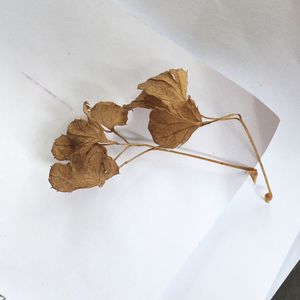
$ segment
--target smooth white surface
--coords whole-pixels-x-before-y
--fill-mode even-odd
[[[265,299],[299,231],[300,225],[299,177],[300,159],[300,127],[299,123],[300,105],[300,2],[291,0],[287,1],[237,1],[233,0],[225,1],[152,1],[122,0],[120,3],[137,17],[188,50],[192,53],[260,98],[277,113],[281,120],[279,128],[271,145],[264,156],[264,162],[267,168],[274,191],[274,200],[269,207],[256,207],[256,203],[251,202],[251,194],[247,185],[243,186],[230,207],[205,240],[200,243],[198,251],[193,254],[195,261],[189,261],[178,275],[185,282],[181,284],[177,277],[166,293],[176,299]]]
[[[280,270],[277,275],[270,289],[266,298],[267,299],[271,299],[284,281],[291,271],[295,266],[298,263],[300,255],[300,233],[299,233],[293,244],[290,249],[282,265]]]
[[[278,124],[278,118],[254,97],[203,64],[194,56],[125,13],[109,1],[45,1],[41,3],[33,1],[7,1],[2,3],[0,23],[1,63],[1,123],[3,145],[1,149],[0,256],[0,293],[11,299],[29,298],[36,299],[156,299],[221,213],[247,176],[240,172],[189,159],[154,152],[123,169],[120,175],[112,179],[101,189],[82,190],[71,194],[56,193],[47,182],[49,167],[53,162],[50,151],[53,140],[65,130],[68,122],[81,115],[82,100],[114,99],[120,104],[131,101],[137,94],[136,85],[151,76],[172,67],[183,67],[189,70],[190,78],[189,92],[194,97],[202,111],[210,115],[218,115],[238,111],[244,115],[257,141],[260,152],[264,151]],[[184,148],[198,149],[210,155],[248,164],[255,163],[249,144],[238,124],[230,123],[200,129]],[[147,133],[147,112],[137,111],[130,115],[128,137],[141,139]],[[249,201],[263,210],[265,206],[260,197],[264,191],[256,191],[250,183]]]

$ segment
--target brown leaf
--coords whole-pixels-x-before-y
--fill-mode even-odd
[[[168,71],[151,78],[137,87],[143,90],[141,94],[131,103],[128,105],[124,105],[124,108],[129,109],[140,107],[152,109],[148,128],[155,142],[163,147],[173,148],[181,145],[185,143],[196,129],[202,125],[202,120],[201,115],[193,100],[186,95],[187,89],[187,72],[181,69],[172,69]]]
[[[187,72],[182,69],[170,69],[170,70],[160,74],[157,76],[151,78],[150,80],[157,81],[162,81],[167,84],[174,89],[178,95],[184,99],[186,99],[187,85]],[[144,85],[146,84],[144,83],[140,85],[141,89],[145,90]],[[145,91],[149,94],[151,94],[150,92]],[[155,96],[157,95],[152,95]]]
[[[55,158],[59,160],[69,160],[71,155],[74,151],[74,148],[70,140],[67,135],[62,135],[54,141],[51,151]]]
[[[103,143],[107,141],[103,129],[99,126],[97,126],[86,121],[81,119],[76,119],[69,124],[67,131],[67,135],[75,151],[78,151],[82,153],[86,153],[91,147],[93,145],[99,142]]]
[[[82,159],[85,161],[81,161],[79,155],[71,155],[71,159],[68,164],[56,163],[51,168],[49,176],[49,181],[54,189],[63,192],[71,192],[77,189],[94,187],[95,186],[102,186],[106,180],[119,173],[119,169],[115,161],[107,155],[106,148],[98,144],[94,144],[84,157]]]
[[[188,82],[187,79],[187,72],[182,69],[171,69],[170,71],[173,76],[175,77],[175,81],[177,82],[180,87],[181,92],[184,98],[185,97],[186,99],[187,87]]]
[[[180,69],[176,70],[172,69],[168,71],[158,75],[149,79],[145,82],[138,85],[138,89],[144,90],[133,102],[128,105],[124,105],[124,108],[129,109],[133,109],[137,107],[153,108],[160,109],[166,109],[171,112],[173,110],[173,106],[179,103],[186,101],[187,74],[185,70]]]
[[[183,144],[189,139],[192,134],[199,126],[199,120],[192,118],[184,118],[176,114],[171,114],[166,111],[158,110],[154,109],[150,114],[150,119],[149,123],[148,128],[153,138],[154,142],[163,147],[168,148],[174,148]],[[189,113],[193,116],[193,110]]]
[[[113,102],[106,102],[102,101],[104,102],[99,102],[92,108],[91,109],[86,101],[84,104],[84,111],[91,120],[101,126],[102,125],[111,130],[116,126],[121,126],[126,125],[127,121],[127,116],[128,112],[129,111],[118,105]]]
[[[145,108],[149,109],[160,108],[158,107],[167,109],[168,107],[168,106],[161,102],[159,99],[152,96],[148,95],[143,91],[136,99],[129,104],[123,106],[125,109],[130,110],[137,108]]]

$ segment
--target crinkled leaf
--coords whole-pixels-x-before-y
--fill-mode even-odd
[[[175,79],[176,82],[180,88],[182,94],[184,98],[186,98],[187,90],[187,83],[188,85],[187,76],[187,72],[182,69],[171,69],[169,72],[172,74]]]
[[[71,155],[74,151],[74,148],[70,140],[67,135],[62,135],[54,141],[51,151],[55,158],[59,160],[69,160]]]
[[[165,72],[147,80],[147,81],[143,83],[138,85],[138,89],[143,90],[147,95],[152,96],[160,100],[161,104],[163,104],[167,106],[171,106],[175,103],[184,102],[186,99],[186,88],[187,82],[183,83],[182,80],[179,80],[179,76],[176,74],[184,74],[180,78],[186,77],[186,73],[183,69],[173,70],[175,69]]]
[[[126,125],[127,121],[127,118],[128,110],[112,102],[102,101],[104,102],[99,102],[92,108],[91,109],[86,101],[84,104],[84,111],[92,121],[97,123],[97,124],[101,126],[102,125],[111,130],[116,126],[121,126]]]
[[[180,99],[181,97],[186,100],[187,84],[187,72],[182,69],[170,69],[170,70],[160,74],[157,76],[151,78],[150,80],[157,81],[162,81],[165,83],[170,85],[179,96]],[[140,88],[144,90],[145,88],[142,86],[146,84],[142,84],[141,83]],[[148,94],[150,93],[146,91]],[[157,95],[152,95],[155,96]]]
[[[102,186],[106,180],[119,173],[118,167],[115,161],[107,155],[106,148],[98,144],[94,144],[84,157],[82,158],[83,162],[78,155],[72,156],[70,161],[68,164],[56,163],[51,168],[49,176],[49,181],[54,189],[63,192],[71,192],[77,189],[94,187],[95,186]]]
[[[195,130],[202,125],[202,120],[201,115],[193,100],[186,95],[187,89],[187,72],[181,69],[172,69],[168,71],[151,78],[137,87],[143,91],[131,104],[125,105],[124,108],[129,109],[140,107],[152,109],[148,128],[155,142],[161,146],[172,148],[184,144]]]
[[[133,109],[137,107],[140,107],[156,109],[165,109],[171,112],[178,103],[183,103],[187,100],[186,96],[187,80],[187,72],[181,69],[172,69],[149,79],[145,82],[138,85],[138,89],[144,90],[133,102],[128,105],[125,105],[124,108],[129,109]]]
[[[76,119],[69,124],[67,131],[67,135],[71,142],[73,146],[75,151],[79,151],[83,153],[87,152],[91,147],[93,145],[99,142],[103,143],[107,141],[103,129],[100,127],[81,119]]]
[[[136,99],[129,104],[123,106],[125,109],[130,110],[137,108],[144,108],[151,109],[163,107],[167,109],[168,107],[157,98],[156,98],[152,96],[148,95],[143,91]]]
[[[193,123],[197,124],[199,127],[202,123],[202,118],[200,113],[194,101],[189,97],[185,102],[174,106],[174,110],[171,113],[181,118],[185,119],[190,122]]]
[[[174,148],[183,144],[189,139],[192,134],[199,126],[199,122],[179,117],[178,115],[171,114],[167,111],[153,110],[150,114],[150,119],[149,123],[148,128],[153,138],[154,142],[163,147],[170,148]]]

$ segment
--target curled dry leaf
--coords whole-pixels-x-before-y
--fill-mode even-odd
[[[100,123],[89,117],[88,121],[80,119],[76,119],[69,124],[66,135],[62,135],[53,142],[52,152],[55,158],[59,160],[70,160],[68,164],[57,163],[52,166],[50,171],[49,180],[53,188],[59,191],[68,192],[81,188],[86,188],[96,186],[102,186],[107,179],[118,173],[118,167],[115,161],[107,155],[107,149],[101,144],[109,142],[106,137],[103,129]],[[119,111],[116,104],[115,106],[110,105],[117,115]],[[104,115],[103,119],[109,123],[109,118]],[[99,113],[99,106],[97,106],[96,112]],[[87,108],[85,105],[84,112],[87,113]],[[104,106],[106,108],[107,101]],[[88,111],[89,115],[92,112]],[[118,123],[122,122],[119,119]]]
[[[53,188],[62,192],[71,192],[77,189],[94,187],[95,186],[102,186],[106,180],[119,173],[119,168],[115,161],[107,155],[106,147],[98,144],[94,144],[83,158],[75,154],[71,155],[70,162],[66,164],[56,163],[52,166],[50,171],[49,180]]]
[[[173,107],[180,103],[184,103],[187,99],[186,93],[187,85],[187,72],[181,69],[172,69],[149,79],[145,82],[138,85],[138,89],[142,90],[142,93],[138,96],[136,100],[129,104],[123,106],[127,109],[133,109],[137,107],[141,107],[153,109],[165,109],[172,113]]]
[[[67,135],[62,135],[56,139],[55,140],[53,144],[51,152],[57,160],[69,160],[71,156],[71,155],[75,150],[74,151],[74,147],[71,142],[71,141]]]
[[[183,144],[187,141],[195,130],[202,125],[202,120],[201,115],[193,100],[186,95],[187,89],[187,72],[181,69],[172,69],[168,71],[151,78],[142,84],[138,85],[138,89],[142,89],[142,93],[131,103],[123,107],[127,109],[133,109],[139,107],[152,109],[148,128],[155,142],[162,147],[174,148]]]
[[[102,125],[111,130],[113,130],[115,126],[121,126],[126,125],[127,121],[128,110],[112,102],[104,101],[106,102],[99,102],[92,108],[90,108],[88,103],[84,101],[84,107],[83,109],[86,114],[91,121],[101,126]]]
[[[75,151],[79,151],[83,153],[87,152],[91,147],[93,145],[98,142],[103,143],[107,142],[107,139],[102,128],[84,120],[80,119],[76,119],[70,123],[67,130],[67,134],[71,142],[75,149]]]
[[[104,133],[102,128],[94,125],[84,120],[80,119],[76,119],[70,123],[67,130],[67,135],[62,135],[54,141],[52,149],[52,153],[56,159],[61,160],[69,160],[72,153],[76,152],[84,154],[91,148],[91,146],[99,142],[102,143],[106,142],[107,140]]]

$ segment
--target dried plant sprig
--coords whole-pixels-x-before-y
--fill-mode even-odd
[[[122,107],[110,101],[98,102],[92,109],[86,101],[83,105],[83,110],[89,120],[76,119],[68,125],[67,134],[61,136],[54,141],[52,152],[56,159],[69,161],[65,164],[57,163],[51,167],[49,180],[53,188],[59,191],[68,192],[83,188],[89,188],[95,186],[102,186],[106,180],[119,173],[119,169],[143,155],[151,151],[158,151],[181,155],[202,160],[221,165],[246,171],[255,183],[258,174],[255,168],[236,164],[180,151],[173,149],[186,143],[196,129],[221,121],[238,120],[246,133],[261,168],[268,190],[264,201],[269,202],[272,198],[272,193],[266,173],[259,154],[251,134],[240,114],[230,114],[217,118],[207,117],[200,113],[195,103],[187,94],[187,72],[181,69],[172,69],[147,80],[137,87],[143,91],[133,102]],[[151,109],[148,128],[156,145],[141,143],[132,143],[115,129],[116,126],[123,126],[127,124],[128,111],[136,108],[144,108]],[[131,147],[141,147],[148,148],[119,165],[115,162]],[[106,148],[111,145],[124,147],[114,159],[108,156]],[[105,133],[111,133],[120,138],[122,142],[108,139]]]

